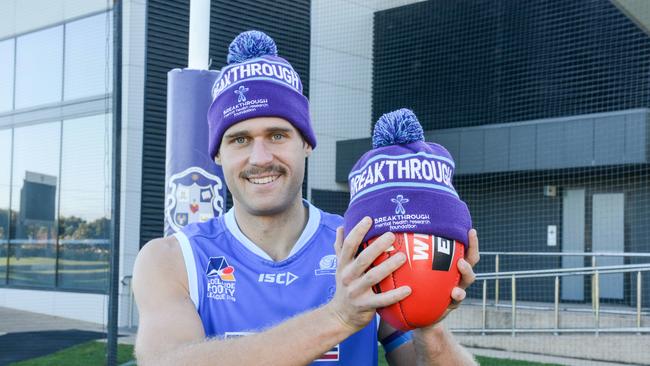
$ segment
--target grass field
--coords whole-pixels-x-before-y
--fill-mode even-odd
[[[105,365],[105,357],[106,343],[91,341],[49,355],[29,360],[11,364],[10,366],[57,366],[61,365],[72,366]],[[484,357],[479,356],[477,359],[481,366],[554,366],[551,364],[546,364],[530,362]],[[133,346],[120,344],[118,348],[118,365],[132,360]],[[383,349],[379,349],[379,362],[378,366],[388,366],[384,358]]]

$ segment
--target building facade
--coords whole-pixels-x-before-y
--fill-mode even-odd
[[[319,145],[308,162],[304,196],[323,209],[342,214],[348,203],[347,173],[360,155],[369,149],[373,121],[386,112],[405,106],[414,110],[422,122],[427,140],[446,145],[458,164],[455,186],[468,205],[481,238],[482,252],[650,252],[650,197],[648,159],[648,110],[650,106],[650,37],[650,9],[633,0],[527,1],[390,0],[364,1],[331,0],[219,1],[211,1],[210,69],[224,67],[228,43],[241,31],[258,28],[275,39],[281,55],[290,61],[302,78],[305,94],[310,98],[312,121]],[[113,2],[94,0],[10,0],[0,4],[0,285],[0,305],[105,324],[107,314],[111,227],[119,226],[120,327],[138,323],[130,291],[130,278],[137,252],[146,242],[162,235],[165,198],[166,112],[167,71],[187,66],[189,1],[127,0],[122,2],[122,64],[113,64]],[[588,257],[523,257],[502,259],[500,271],[592,265]],[[637,291],[634,275],[605,277],[603,300],[632,305]],[[112,76],[118,66],[121,72],[121,153],[114,155]],[[521,300],[548,301],[553,294],[551,281],[531,280],[520,286]],[[580,302],[587,301],[591,282],[575,277],[562,281],[562,300]],[[483,256],[477,271],[488,272],[495,270],[493,257]],[[598,264],[635,263],[639,258],[600,258]],[[112,186],[114,159],[120,160],[120,190]],[[112,200],[120,198],[119,222],[113,221]],[[650,277],[644,276],[644,303],[650,302]],[[509,298],[507,287],[500,296]]]

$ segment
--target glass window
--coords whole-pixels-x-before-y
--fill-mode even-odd
[[[9,231],[9,206],[11,157],[11,129],[0,130],[0,284],[6,284],[7,255]]]
[[[61,166],[61,189],[59,227],[59,253],[58,286],[68,288],[105,291],[108,285],[111,194],[111,153],[111,114],[67,120],[63,122]]]
[[[16,48],[16,84],[15,99],[16,109],[61,101],[62,85],[63,39],[63,26],[57,26],[18,37]]]
[[[112,89],[112,28],[111,13],[102,13],[97,15],[82,19],[66,24],[65,33],[65,61],[64,84],[64,99],[67,100],[96,95],[110,93]]]
[[[14,128],[13,165],[11,195],[11,209],[16,213],[12,215],[9,254],[9,284],[29,286],[50,287],[55,285],[56,239],[56,199],[59,170],[60,136],[61,122],[48,123]]]
[[[0,42],[0,65],[3,65],[0,68],[0,112],[12,110],[13,108],[13,96],[14,74],[14,39],[10,39]]]

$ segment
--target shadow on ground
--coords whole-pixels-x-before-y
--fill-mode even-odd
[[[73,329],[67,330],[55,330],[41,331],[19,332],[8,333],[4,335],[0,336],[0,366],[37,357],[44,356],[75,345],[89,341],[106,338],[106,333]]]

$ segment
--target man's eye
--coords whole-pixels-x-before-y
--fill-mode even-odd
[[[281,134],[274,134],[272,137],[273,140],[280,140],[284,138],[285,137]]]
[[[246,142],[246,138],[244,137],[238,137],[234,139],[234,142],[238,144],[242,144]]]

